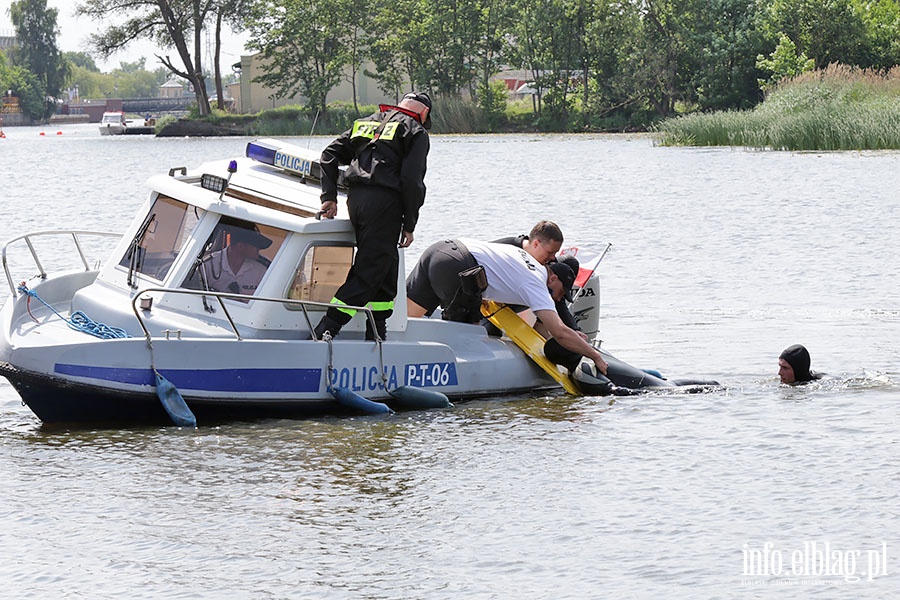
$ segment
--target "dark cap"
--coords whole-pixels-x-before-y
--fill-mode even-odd
[[[572,270],[576,277],[577,278],[580,268],[580,264],[578,259],[574,256],[570,254],[565,254],[558,257],[558,262],[568,265]]]
[[[549,267],[553,273],[557,276],[563,285],[565,293],[565,298],[569,303],[574,301],[572,289],[576,277],[572,269],[564,263],[557,262],[549,264]]]
[[[422,125],[426,130],[430,130],[432,126],[431,116],[432,112],[432,103],[428,94],[424,92],[411,92],[404,95],[401,101],[406,99],[417,101],[427,106],[429,110],[426,118]]]
[[[810,370],[811,359],[808,351],[804,346],[797,344],[789,347],[782,352],[779,358],[785,360],[792,367],[796,381],[801,382],[810,381],[812,377]]]
[[[272,244],[272,240],[253,229],[249,229],[241,227],[231,227],[227,230],[231,237],[231,242],[243,242],[255,246],[260,249],[266,249]]]

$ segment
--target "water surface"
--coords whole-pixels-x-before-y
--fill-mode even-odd
[[[708,394],[657,394],[611,399],[540,395],[464,403],[451,410],[373,417],[243,422],[184,431],[173,427],[100,430],[42,426],[3,379],[0,385],[0,596],[14,598],[570,598],[734,598],[761,597],[893,598],[900,595],[900,537],[898,444],[900,272],[896,247],[900,153],[795,153],[654,147],[646,136],[433,136],[427,198],[406,269],[429,243],[450,236],[493,238],[525,232],[540,218],[557,220],[571,243],[600,249],[613,243],[601,272],[604,345],[621,359],[672,376],[718,379],[726,389]],[[94,125],[8,129],[0,145],[0,239],[28,231],[72,227],[121,231],[146,197],[145,178],[173,168],[242,153],[246,139],[100,138]],[[777,354],[791,343],[804,343],[813,355],[813,367],[835,378],[798,389],[777,384]],[[803,566],[793,574],[790,561],[826,544],[850,569],[825,576]],[[745,561],[769,548],[768,573]],[[884,547],[888,575],[872,572]],[[294,140],[320,149],[328,138]],[[785,560],[776,574],[775,552]]]

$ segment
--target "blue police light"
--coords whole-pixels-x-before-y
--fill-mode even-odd
[[[265,164],[274,165],[275,163],[275,155],[278,150],[278,148],[260,141],[248,142],[246,149],[246,156],[252,159]]]
[[[287,144],[278,146],[262,141],[256,140],[247,143],[246,156],[257,161],[298,174],[304,177],[310,177],[314,160],[301,156],[303,149]]]

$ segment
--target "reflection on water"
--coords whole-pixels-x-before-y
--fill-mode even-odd
[[[720,597],[755,595],[743,571],[742,546],[796,548],[813,541],[864,552],[886,541],[891,567],[900,548],[896,451],[900,266],[893,260],[899,154],[891,153],[769,153],[714,149],[655,148],[645,137],[535,136],[434,136],[428,179],[429,194],[406,268],[432,240],[462,234],[489,239],[524,232],[540,217],[557,220],[572,243],[613,248],[601,269],[604,344],[620,359],[674,377],[717,379],[724,388],[699,394],[657,392],[618,398],[575,398],[554,394],[464,402],[452,409],[374,417],[237,422],[184,430],[168,427],[108,429],[41,426],[5,381],[0,381],[0,546],[0,578],[9,597],[493,598]],[[68,125],[60,138],[40,139],[35,128],[12,128],[3,142],[0,238],[69,225],[121,231],[145,196],[145,177],[241,151],[246,139],[100,139],[95,130]],[[810,348],[814,369],[835,376],[806,386],[784,387],[777,383],[777,354],[798,341]],[[836,586],[794,583],[834,598],[895,597],[900,591],[895,575]]]

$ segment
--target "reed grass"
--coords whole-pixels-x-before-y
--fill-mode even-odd
[[[702,114],[696,113],[665,120],[656,126],[657,142],[662,145],[721,146],[744,146],[761,149],[792,150],[865,150],[900,149],[900,68],[896,67],[885,73],[840,65],[831,65],[827,68],[803,74],[781,83],[770,91],[763,103],[749,111],[726,111]]]

